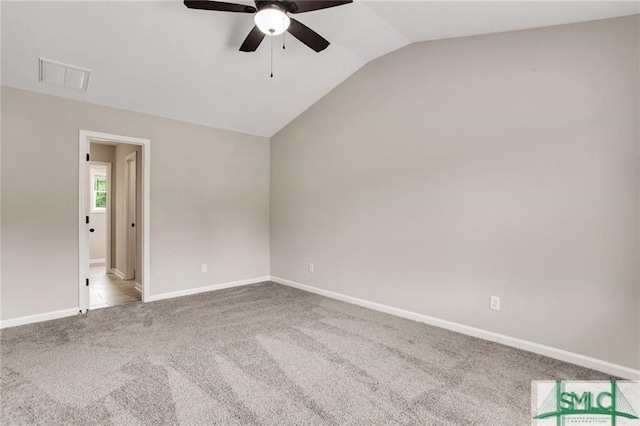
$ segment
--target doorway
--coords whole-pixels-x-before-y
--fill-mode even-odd
[[[79,210],[80,214],[79,243],[79,311],[84,314],[88,310],[148,300],[149,294],[149,232],[149,140],[94,132],[80,131],[80,159]]]

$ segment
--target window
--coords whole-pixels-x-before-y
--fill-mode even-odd
[[[93,213],[106,212],[107,202],[107,194],[108,186],[106,172],[105,170],[96,169],[92,169],[91,172],[92,189],[91,206],[91,212]]]

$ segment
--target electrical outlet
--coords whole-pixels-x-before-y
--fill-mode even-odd
[[[490,301],[490,309],[498,311],[500,311],[500,297],[495,296],[491,296]]]
[[[314,264],[310,263],[308,266],[309,273],[314,273]]]
[[[201,266],[201,272],[206,273],[208,270],[208,265],[204,263]]]

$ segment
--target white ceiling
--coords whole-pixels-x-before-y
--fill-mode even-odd
[[[615,17],[640,13],[640,1],[619,2],[613,1],[547,2],[369,1],[361,0],[349,5],[296,15],[297,19],[327,38],[332,44],[319,55],[288,35],[285,50],[281,49],[282,37],[274,38],[274,78],[269,78],[270,38],[266,39],[255,53],[238,52],[238,48],[253,25],[252,15],[186,9],[181,1],[109,2],[80,1],[2,2],[2,84],[14,87],[258,135],[271,136],[367,62],[413,42],[499,32]],[[40,56],[92,70],[87,93],[38,83],[38,60]],[[250,0],[237,3],[253,4]]]

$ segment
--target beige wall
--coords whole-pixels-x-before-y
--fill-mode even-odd
[[[93,262],[98,262],[98,264],[103,264],[100,262],[106,262],[107,248],[107,217],[106,212],[92,212],[90,215],[90,220],[91,228],[95,230],[90,235],[90,260]]]
[[[113,164],[115,160],[115,146],[99,143],[92,142],[90,145],[90,153],[92,161],[107,162]]]
[[[78,129],[151,139],[151,207],[150,240],[152,295],[269,275],[269,225],[268,221],[269,185],[269,143],[268,139],[24,91],[2,86],[2,320],[78,307]],[[54,191],[42,190],[42,175]],[[200,273],[201,263],[209,263],[209,273]]]
[[[274,276],[590,356],[634,368],[640,367],[639,331],[640,315],[638,165],[639,151],[638,60],[639,26],[638,16],[542,29],[414,44],[371,62],[271,138],[271,272]],[[501,296],[502,311],[489,310],[490,295]],[[315,273],[309,273],[307,264],[315,263]]]

